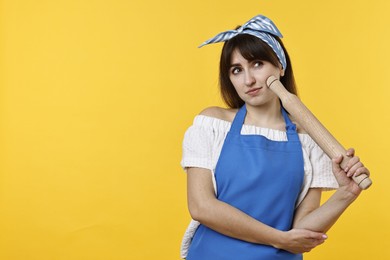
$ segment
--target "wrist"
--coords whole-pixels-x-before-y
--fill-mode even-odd
[[[340,187],[335,193],[336,197],[340,200],[346,203],[350,204],[355,200],[356,200],[360,193],[355,193],[348,190],[343,187]]]
[[[275,248],[279,249],[283,249],[283,245],[286,240],[286,232],[278,230],[275,230],[275,235],[271,237],[273,237],[274,238],[270,241],[270,245],[274,247]]]

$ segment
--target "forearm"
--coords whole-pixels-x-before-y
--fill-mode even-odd
[[[198,221],[204,225],[222,234],[245,241],[260,244],[268,245],[295,253],[307,252],[324,241],[324,234],[302,229],[286,231],[281,231],[271,227],[246,214],[233,206],[217,199],[215,195],[211,177],[211,172],[205,169],[199,168],[188,168],[188,205],[190,213],[193,219]]]
[[[308,229],[313,231],[322,232],[326,233],[334,224],[342,214],[348,207],[356,198],[358,197],[350,193],[341,189],[338,189],[324,204],[309,213],[301,218],[294,221],[293,228],[299,228]]]
[[[282,239],[283,232],[266,225],[248,215],[234,207],[217,199],[211,199],[201,204],[203,205],[198,205],[196,210],[190,211],[193,218],[208,227],[218,232],[228,236],[249,242],[274,246],[278,245]]]

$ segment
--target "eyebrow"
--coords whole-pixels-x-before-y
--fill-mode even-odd
[[[233,63],[235,64],[231,64],[229,67],[229,68],[241,66],[241,64],[239,63]]]

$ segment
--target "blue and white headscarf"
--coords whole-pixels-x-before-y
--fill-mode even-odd
[[[273,50],[277,56],[279,60],[282,65],[283,69],[286,69],[287,63],[284,51],[279,43],[274,37],[275,36],[282,38],[282,35],[274,23],[268,18],[262,15],[257,15],[236,30],[231,30],[219,33],[217,35],[201,44],[199,48],[205,45],[214,43],[227,41],[236,36],[240,34],[247,34],[252,35],[260,39],[269,45]]]

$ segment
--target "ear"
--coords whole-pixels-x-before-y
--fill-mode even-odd
[[[280,77],[283,77],[285,73],[285,70],[283,68],[281,63],[279,63],[279,67],[278,65],[280,72]]]

